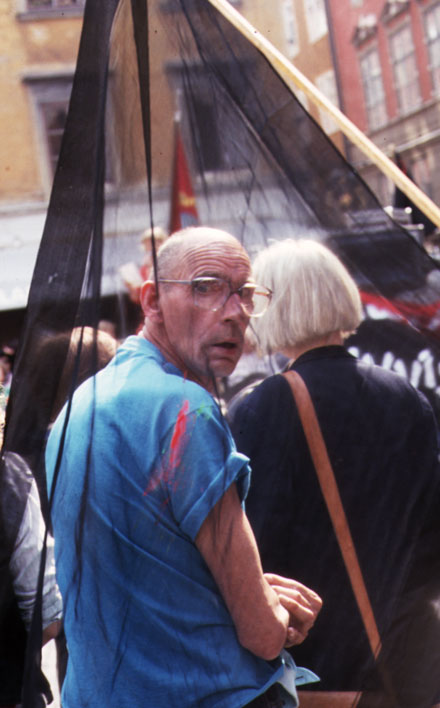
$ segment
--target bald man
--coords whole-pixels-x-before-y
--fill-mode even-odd
[[[286,671],[279,656],[284,647],[301,642],[313,624],[322,602],[312,591],[289,579],[263,575],[255,541],[242,507],[249,483],[248,459],[238,453],[214,397],[216,378],[231,374],[242,352],[244,333],[250,317],[261,314],[269,302],[270,292],[252,282],[249,258],[237,240],[223,231],[199,227],[178,232],[168,239],[158,254],[158,277],[143,283],[140,296],[145,319],[143,335],[127,338],[110,364],[75,393],[54,500],[53,513],[58,579],[63,597],[69,660],[63,691],[63,708],[125,706],[229,708],[244,706],[296,706],[295,689],[290,696],[278,682]],[[64,422],[64,410],[55,424],[48,443],[47,466],[50,486]]]

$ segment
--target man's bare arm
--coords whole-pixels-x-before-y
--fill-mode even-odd
[[[279,598],[278,594],[264,577],[255,538],[247,518],[241,506],[235,484],[233,484],[213,509],[204,522],[195,540],[196,544],[212,573],[217,583],[234,622],[239,640],[244,647],[262,658],[269,660],[277,657],[283,647],[302,642],[304,638],[304,626],[313,624],[317,614],[306,597],[299,602],[300,593],[290,602]],[[299,605],[301,612],[301,622],[299,628],[295,627],[295,615]],[[288,609],[282,605],[288,605]]]

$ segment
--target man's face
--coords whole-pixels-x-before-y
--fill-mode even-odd
[[[221,308],[215,311],[205,310],[194,304],[191,285],[160,283],[159,300],[167,339],[171,348],[172,359],[183,372],[211,390],[213,377],[227,376],[232,373],[242,353],[245,331],[249,318],[243,311],[238,293],[233,294]],[[221,277],[230,282],[233,290],[237,289],[249,280],[251,270],[249,258],[238,242],[232,239],[213,241],[208,244],[189,246],[184,252],[181,263],[172,275],[161,274],[165,277],[187,280],[205,276]]]

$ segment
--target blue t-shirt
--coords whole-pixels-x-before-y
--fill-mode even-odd
[[[149,342],[141,337],[129,337],[105,369],[79,387],[74,397],[54,499],[53,517],[58,581],[63,595],[69,662],[63,690],[63,708],[126,706],[225,708],[240,708],[266,689],[281,675],[281,661],[265,662],[239,645],[233,622],[211,574],[193,541],[209,512],[233,481],[244,500],[249,482],[248,459],[237,452],[230,433],[214,399],[203,388],[188,380]],[[50,487],[66,413],[62,411],[49,437],[46,459]]]

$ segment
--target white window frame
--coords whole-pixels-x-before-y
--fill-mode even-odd
[[[397,98],[399,115],[406,115],[421,105],[421,97],[419,76],[414,45],[411,25],[406,22],[397,29],[390,33],[388,39],[391,63],[393,68],[394,84]],[[399,44],[397,41],[398,37],[400,40]]]
[[[440,1],[425,10],[423,14],[425,38],[429,59],[429,68],[431,76],[433,94],[440,95]]]
[[[309,40],[312,44],[328,34],[328,28],[326,10],[324,0],[303,0],[307,28]]]
[[[282,0],[281,5],[281,11],[282,23],[284,30],[284,34],[286,46],[286,55],[290,58],[294,58],[300,52],[300,45],[298,25],[294,4],[294,0]]]
[[[377,47],[373,47],[363,53],[359,58],[360,69],[366,110],[368,125],[370,131],[380,128],[386,124],[388,120],[385,91],[384,86],[379,52]]]
[[[66,17],[79,16],[83,14],[86,0],[47,0],[47,4],[36,5],[32,5],[30,0],[16,0],[17,12],[19,19],[32,19],[47,16]]]

